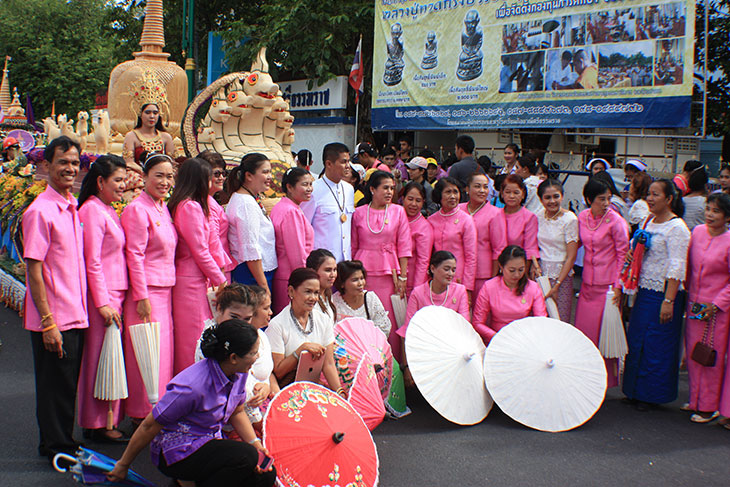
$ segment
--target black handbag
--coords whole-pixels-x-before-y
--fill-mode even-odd
[[[693,349],[691,356],[692,360],[706,367],[714,367],[716,363],[717,353],[714,349],[714,328],[716,317],[714,314],[711,322],[706,324],[702,340],[696,343]]]

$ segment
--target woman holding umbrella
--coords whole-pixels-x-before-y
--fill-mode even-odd
[[[126,166],[122,158],[114,155],[105,155],[98,158],[91,166],[83,181],[79,195],[79,218],[84,227],[84,257],[86,268],[89,296],[89,326],[84,333],[84,349],[78,386],[78,424],[85,429],[85,437],[100,441],[127,441],[117,429],[106,430],[108,410],[113,410],[113,425],[117,426],[124,415],[119,401],[114,401],[111,405],[106,401],[97,400],[94,395],[98,364],[107,327],[112,326],[122,327],[121,313],[128,284],[124,251],[125,237],[120,220],[111,204],[116,201],[122,201]],[[119,373],[123,378],[127,372],[120,369]]]
[[[497,254],[507,245],[505,233],[500,231],[500,226],[491,224],[500,216],[500,210],[489,204],[488,199],[490,188],[490,182],[485,173],[478,172],[471,175],[467,180],[468,202],[460,204],[460,208],[473,218],[477,233],[477,255],[481,257],[477,259],[475,276],[474,295],[478,294],[485,282],[493,277],[496,266],[496,260],[491,257]]]
[[[251,325],[239,320],[228,320],[206,331],[202,346],[205,359],[188,367],[171,381],[164,396],[135,432],[122,456],[108,476],[109,481],[118,482],[126,478],[129,467],[141,450],[150,445],[152,460],[163,474],[176,479],[194,481],[197,486],[238,486],[242,485],[273,486],[277,476],[273,468],[263,472],[257,465],[259,452],[268,453],[256,435],[244,411],[246,396],[245,387],[248,372],[258,356],[259,339],[256,331]],[[223,439],[221,429],[225,423],[231,424],[243,441]]]
[[[472,324],[486,345],[501,328],[508,325],[513,321],[530,316],[547,316],[545,301],[542,293],[537,283],[527,278],[527,260],[525,251],[517,246],[509,245],[500,254],[498,259],[499,269],[499,275],[486,282],[476,300]]]
[[[322,370],[330,389],[345,397],[345,392],[341,386],[334,359],[334,332],[333,325],[323,313],[313,310],[318,303],[320,292],[320,278],[316,271],[308,268],[294,269],[289,279],[288,293],[291,303],[271,320],[266,332],[270,342],[274,366],[274,373],[281,387],[293,382],[301,352],[309,352],[316,360],[324,355],[324,364]]]
[[[164,154],[142,153],[145,190],[124,209],[121,218],[126,240],[125,251],[129,277],[129,290],[124,306],[124,319],[126,327],[141,323],[160,322],[160,344],[159,389],[161,392],[173,376],[174,345],[172,325],[172,288],[176,282],[175,261],[175,252],[178,236],[167,207],[164,201],[174,182],[172,159]],[[135,356],[130,333],[123,333],[124,351],[129,395],[125,405],[127,415],[139,421],[149,413],[152,407],[148,400],[141,374]]]
[[[274,312],[279,312],[288,304],[286,291],[288,278],[292,270],[304,266],[307,257],[313,249],[314,235],[313,227],[300,208],[300,203],[311,200],[313,189],[313,177],[304,169],[297,167],[286,170],[281,185],[286,195],[274,206],[271,212],[271,220],[273,224],[275,233],[275,242],[278,266],[275,272],[273,284]]]
[[[211,239],[210,210],[207,202],[212,170],[210,164],[201,159],[193,158],[184,162],[179,169],[175,189],[169,203],[169,208],[178,232],[179,238],[175,261],[176,271],[176,283],[173,289],[173,309],[175,350],[174,355],[174,371],[179,373],[193,363],[196,342],[203,329],[205,320],[212,318],[207,296],[207,290],[209,286],[217,287],[226,282],[226,277],[212,255],[209,245]]]
[[[722,389],[723,377],[728,373],[724,358],[727,349],[730,326],[730,246],[730,234],[726,226],[730,221],[730,196],[721,192],[708,196],[705,212],[705,225],[699,225],[693,229],[689,246],[687,285],[689,292],[689,309],[685,335],[686,357],[690,358],[697,343],[703,340],[715,349],[718,358],[713,366],[704,366],[691,359],[687,360],[690,393],[688,409],[697,412],[691,416],[691,421],[702,423],[711,421],[717,417]],[[730,404],[726,404],[723,414],[730,417]]]
[[[433,245],[433,230],[427,219],[423,216],[422,211],[426,196],[423,185],[415,182],[409,182],[404,188],[402,195],[402,204],[408,219],[411,235],[411,244],[412,257],[408,260],[406,290],[406,295],[410,296],[413,288],[427,281],[429,262]]]
[[[477,255],[477,233],[473,218],[459,206],[461,195],[461,183],[456,179],[449,177],[444,177],[437,182],[432,194],[433,200],[441,205],[440,210],[427,218],[433,229],[434,242],[433,251],[445,250],[452,253],[456,257],[457,266],[454,278],[456,283],[463,284],[466,288],[470,303],[475,282]]]
[[[642,260],[638,283],[638,291],[632,312],[627,337],[629,351],[626,360],[623,382],[623,391],[629,402],[633,402],[638,410],[645,411],[653,404],[667,403],[676,400],[678,392],[678,378],[682,321],[684,312],[684,291],[680,291],[680,284],[686,278],[687,255],[690,233],[681,217],[683,213],[682,197],[672,181],[665,179],[660,179],[651,184],[647,201],[651,214],[641,225],[642,230],[650,235]]]
[[[397,294],[405,298],[408,262],[412,254],[410,229],[408,219],[403,208],[392,203],[395,187],[395,179],[392,174],[384,171],[376,171],[369,178],[366,194],[367,205],[359,207],[355,210],[352,225],[352,251],[353,259],[361,261],[368,273],[371,288],[378,296],[389,315],[392,324],[391,331],[397,327],[390,295]],[[389,337],[392,345],[397,337]]]
[[[318,312],[322,311],[333,327],[337,320],[337,310],[332,299],[332,291],[337,275],[337,263],[333,254],[328,249],[316,249],[310,253],[305,262],[306,267],[315,271],[318,275],[320,283],[320,290],[318,298]]]
[[[619,304],[620,274],[624,258],[628,249],[628,227],[626,222],[610,205],[612,194],[611,189],[599,180],[591,178],[584,187],[583,195],[588,208],[578,215],[579,236],[585,252],[583,264],[582,283],[576,309],[575,326],[580,330],[598,347],[607,293],[612,286],[615,292],[614,304]],[[608,375],[608,387],[618,386],[618,363],[616,359],[607,359],[606,364]]]
[[[550,291],[545,295],[546,299],[550,297],[555,299],[561,320],[570,324],[574,291],[573,286],[573,267],[577,253],[579,238],[578,220],[574,213],[561,208],[564,192],[562,184],[554,179],[548,179],[539,185],[537,193],[543,206],[536,214],[538,221],[538,243],[541,257],[540,262],[540,270],[543,276],[548,277],[551,287]]]
[[[538,232],[538,221],[535,215],[524,207],[527,196],[527,189],[521,177],[515,174],[511,174],[506,177],[501,186],[500,199],[506,205],[501,210],[501,218],[495,218],[492,224],[497,227],[495,231],[506,236],[506,244],[512,246],[518,246],[526,251],[528,275],[530,271],[539,274],[539,267],[537,263],[539,256],[539,249],[537,236]],[[504,248],[493,248],[493,259],[497,259]]]

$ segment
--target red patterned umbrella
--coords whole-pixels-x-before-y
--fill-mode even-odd
[[[322,386],[309,382],[296,382],[281,390],[271,402],[264,420],[264,444],[273,458],[280,483],[286,487],[337,485],[348,485],[366,487],[377,486],[379,462],[375,445],[367,427],[354,408],[338,395]]]

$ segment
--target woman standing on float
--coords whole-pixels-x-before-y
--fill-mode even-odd
[[[488,203],[489,188],[489,181],[486,175],[482,173],[474,173],[469,178],[467,184],[468,188],[469,202],[460,204],[460,209],[466,212],[473,218],[477,233],[477,257],[474,290],[473,295],[478,297],[479,291],[485,282],[493,277],[496,267],[496,256],[507,244],[505,232],[501,232],[499,226],[493,223],[500,214],[500,210]]]
[[[575,326],[598,346],[607,292],[612,286],[615,292],[615,303],[619,304],[620,274],[628,247],[628,225],[621,215],[610,207],[612,192],[610,188],[599,180],[592,178],[585,185],[583,191],[585,202],[588,207],[579,214],[578,219],[580,241],[585,251],[583,263],[582,282],[576,310]],[[606,361],[608,387],[618,386],[618,362],[615,358]]]
[[[136,162],[140,160],[137,156],[137,153],[140,149],[149,153],[153,152],[165,154],[173,156],[175,152],[173,140],[170,134],[165,131],[159,107],[156,103],[146,103],[141,106],[137,121],[135,128],[126,134],[123,145],[122,156],[129,169],[133,169],[136,172],[141,172],[142,168]]]
[[[459,208],[460,194],[461,187],[458,181],[450,177],[445,177],[438,181],[432,194],[434,201],[441,205],[441,209],[428,218],[433,230],[434,242],[433,251],[445,250],[451,252],[455,257],[457,265],[454,281],[465,286],[470,303],[472,302],[472,292],[474,288],[477,256],[477,234],[473,219],[468,213]]]
[[[173,375],[172,288],[175,284],[175,251],[178,237],[168,209],[164,201],[174,182],[172,159],[168,155],[142,153],[145,190],[123,210],[121,219],[126,241],[126,259],[129,275],[129,289],[124,306],[124,317],[125,327],[148,322],[160,322],[160,349],[159,390],[163,391]],[[140,420],[148,415],[151,409],[135,356],[130,333],[123,333],[125,362],[129,396],[125,404],[126,415]]]
[[[369,287],[376,293],[390,317],[392,326],[389,341],[396,355],[400,356],[400,339],[394,334],[397,327],[390,295],[397,294],[405,298],[408,261],[412,254],[410,229],[408,219],[403,207],[392,204],[395,187],[395,180],[392,174],[382,171],[376,171],[369,179],[366,197],[368,204],[357,208],[354,213],[352,225],[352,250],[353,258],[362,262],[368,274]]]
[[[175,349],[174,358],[174,373],[178,373],[194,363],[195,346],[203,330],[205,320],[213,318],[207,296],[207,290],[209,286],[217,287],[226,282],[226,278],[210,252],[209,243],[211,239],[210,210],[208,203],[208,193],[212,171],[210,164],[200,158],[187,159],[180,167],[174,192],[168,204],[179,238],[175,261],[176,275],[176,283],[173,289],[173,309]]]

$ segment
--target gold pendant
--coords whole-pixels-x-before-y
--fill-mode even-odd
[[[341,222],[344,223],[347,221],[347,215],[343,213],[342,213],[340,217]]]
[[[521,301],[522,304],[526,304],[526,302],[525,298],[522,298]]]
[[[457,302],[456,298],[452,298],[452,303],[454,304],[458,303]]]
[[[458,217],[456,220],[455,218],[454,224],[458,224],[459,220]]]
[[[384,223],[387,224],[389,223],[389,221],[387,218]]]
[[[157,226],[160,226],[162,224],[158,221],[155,222]]]

